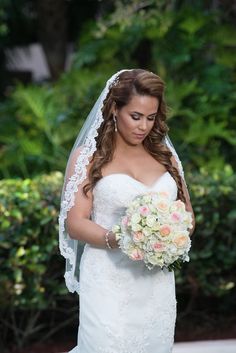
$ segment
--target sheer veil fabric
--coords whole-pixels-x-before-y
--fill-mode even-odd
[[[67,288],[71,293],[76,292],[80,294],[79,272],[80,268],[80,260],[84,249],[85,243],[81,242],[81,241],[70,238],[66,226],[66,222],[68,211],[74,206],[76,192],[78,191],[78,186],[86,179],[87,169],[90,159],[96,150],[96,140],[97,132],[103,120],[102,107],[103,109],[103,103],[110,89],[119,79],[119,75],[125,71],[130,71],[133,69],[125,69],[117,72],[107,81],[105,86],[86,119],[77,137],[69,156],[65,172],[63,188],[61,194],[61,199],[59,217],[59,246],[61,255],[66,259],[66,267],[64,276]],[[166,135],[163,141],[167,146],[176,160],[179,172],[184,182],[185,182],[184,174],[182,164],[174,147],[168,135]]]

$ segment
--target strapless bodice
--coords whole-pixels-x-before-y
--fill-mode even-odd
[[[120,217],[124,215],[126,209],[131,201],[137,196],[146,192],[153,191],[167,191],[173,200],[177,198],[177,186],[175,181],[169,172],[165,172],[162,176],[157,179],[151,186],[148,186],[126,174],[120,173],[114,173],[103,177],[98,181],[93,190],[93,207],[91,217],[94,222],[106,228],[111,228],[114,224],[118,222]]]

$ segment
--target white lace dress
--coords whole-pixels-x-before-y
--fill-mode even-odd
[[[78,335],[78,344],[70,353],[171,353],[173,348],[177,305],[175,289],[175,276],[174,271],[170,272],[166,269],[156,268],[149,270],[142,261],[132,261],[119,249],[104,249],[86,244],[81,258],[80,277],[80,321]],[[171,175],[167,171],[150,187],[149,187],[125,174],[119,173],[108,175],[99,180],[93,191],[94,199],[92,218],[96,223],[106,228],[111,228],[119,219],[132,199],[139,194],[152,190],[156,191],[165,190],[171,193],[173,199],[177,198],[177,186]]]

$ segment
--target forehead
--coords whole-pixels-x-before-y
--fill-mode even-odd
[[[157,112],[159,103],[157,98],[152,96],[144,95],[133,95],[131,99],[127,105],[126,104],[125,108],[130,111],[135,111],[145,115],[148,115],[153,114]]]

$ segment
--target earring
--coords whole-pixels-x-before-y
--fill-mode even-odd
[[[115,132],[117,132],[117,126],[116,117],[113,113],[113,119],[115,128]]]

